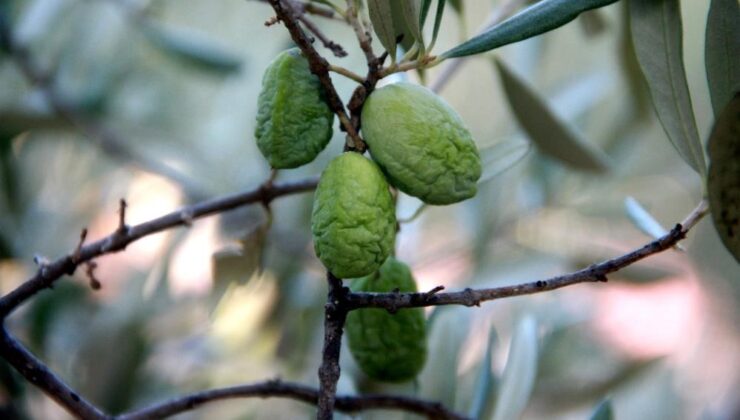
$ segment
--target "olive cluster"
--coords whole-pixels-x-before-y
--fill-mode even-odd
[[[397,227],[394,202],[390,187],[394,187],[429,204],[442,205],[455,203],[472,197],[477,193],[476,184],[481,174],[480,156],[472,137],[455,111],[440,98],[424,87],[407,83],[396,83],[376,90],[367,98],[362,111],[362,133],[372,160],[354,152],[346,152],[334,158],[323,171],[315,194],[311,224],[316,254],[329,271],[338,278],[353,279],[353,290],[371,292],[416,291],[416,284],[408,267],[392,257]],[[333,114],[326,103],[318,78],[310,72],[308,62],[296,48],[281,53],[266,70],[258,103],[259,108],[255,133],[259,149],[273,168],[293,168],[312,161],[326,146],[332,134]],[[404,381],[414,378],[423,367],[426,356],[424,317],[421,308],[400,310],[393,315],[382,309],[365,309],[351,312],[346,320],[350,349],[363,371],[372,378],[389,381]]]

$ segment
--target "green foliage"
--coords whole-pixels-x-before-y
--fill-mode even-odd
[[[413,379],[423,369],[426,359],[427,349],[424,313],[422,308],[410,308],[391,313],[384,309],[361,309],[348,314],[346,324],[348,343],[353,356],[364,373],[375,380],[393,382],[403,382]],[[353,291],[372,292],[417,292],[416,283],[408,266],[390,256],[375,274],[352,281],[351,287]]]
[[[714,113],[718,116],[721,111],[732,98],[733,93],[740,90],[740,60],[736,59],[740,56],[740,6],[736,0],[712,0],[707,19],[705,49],[705,65]]]
[[[527,404],[533,389],[537,372],[538,352],[538,328],[537,323],[532,317],[527,317],[520,320],[513,335],[509,349],[507,363],[501,379],[500,388],[492,420],[502,420],[520,418]]]
[[[611,4],[618,0],[542,0],[507,20],[487,30],[483,33],[443,53],[441,57],[448,58],[460,57],[478,54],[509,44],[527,39],[557,28],[570,22],[583,12]]]
[[[397,38],[398,32],[394,23],[391,0],[367,0],[368,11],[373,27],[375,33],[382,44],[388,52],[392,60],[396,59]]]
[[[373,158],[379,165],[393,186],[430,204],[450,204],[473,197],[477,190],[476,183],[482,173],[479,154],[471,135],[456,112],[440,98],[424,87],[405,83],[396,83],[377,90],[370,95],[362,110],[363,133]]]
[[[631,266],[609,277],[610,283],[580,287],[577,293],[504,300],[477,308],[434,308],[426,326],[422,309],[350,311],[345,335],[361,369],[381,382],[367,381],[343,350],[339,394],[384,393],[405,394],[438,402],[476,419],[586,417],[598,400],[592,419],[612,419],[612,403],[626,419],[635,413],[696,412],[723,404],[659,380],[720,353],[712,336],[737,337],[726,318],[736,317],[740,295],[737,235],[737,129],[730,102],[737,82],[737,2],[683,2],[685,21],[681,23],[675,1],[631,1],[634,36],[615,27],[630,16],[619,7],[596,9],[615,1],[493,2],[491,17],[508,15],[512,4],[534,4],[456,48],[455,35],[478,23],[492,2],[437,1],[433,26],[424,29],[433,1],[354,1],[363,23],[369,10],[376,37],[392,55],[381,70],[392,75],[381,82],[410,81],[375,90],[358,121],[374,161],[353,152],[339,155],[344,132],[331,144],[333,115],[325,104],[321,87],[301,54],[283,52],[273,68],[268,63],[288,42],[281,25],[263,26],[272,13],[262,2],[194,3],[185,8],[166,2],[91,2],[34,0],[1,3],[40,68],[49,74],[61,100],[102,132],[118,133],[122,144],[109,144],[57,115],[39,84],[24,78],[8,53],[0,65],[0,286],[8,291],[37,270],[29,256],[38,253],[52,259],[73,251],[81,226],[91,226],[91,242],[115,227],[117,199],[128,198],[134,224],[191,202],[186,183],[147,175],[146,161],[167,162],[205,183],[207,197],[255,187],[269,177],[312,177],[324,169],[311,217],[311,197],[296,195],[251,208],[262,217],[230,211],[235,224],[217,228],[203,220],[160,243],[141,241],[118,256],[98,260],[102,293],[88,291],[83,268],[36,297],[6,325],[66,381],[101,407],[118,412],[193,390],[260,380],[278,375],[298,382],[314,376],[321,346],[326,273],[311,251],[311,239],[324,266],[347,281],[356,290],[388,292],[417,290],[408,267],[392,258],[395,242],[424,287],[494,287],[588,266],[666,232],[659,222],[679,222],[702,192],[686,166],[677,165],[649,111],[641,72],[631,48],[634,41],[662,123],[679,152],[699,172],[703,161],[699,134],[707,130],[710,98],[718,119],[710,139],[707,191],[715,227],[735,260],[725,252],[709,224],[699,224],[684,244],[692,264],[676,264],[682,253]],[[660,301],[673,296],[710,303],[712,312],[681,305],[702,325],[711,325],[715,334],[686,334],[673,344],[637,334],[673,307]],[[341,20],[345,2],[322,0],[308,6],[335,11],[330,21],[307,10],[302,16],[351,53],[342,61],[327,55],[317,34],[313,47],[333,65],[364,75],[363,56]],[[59,416],[52,403],[0,363],[0,394],[11,398],[0,406],[0,417]],[[258,418],[266,411],[283,418],[306,418],[314,414],[310,406],[245,400],[237,404],[212,404],[194,415],[206,418]],[[557,36],[499,49],[496,64],[501,84],[491,78],[489,61],[462,69],[447,58],[479,54],[559,28]],[[432,207],[389,189],[389,183],[403,190],[437,191],[428,202],[471,200],[462,206]],[[655,298],[655,313],[613,307],[622,292],[631,301]],[[456,74],[441,98],[419,87],[449,71]],[[348,100],[359,85],[330,72],[340,98]],[[598,39],[567,22],[579,16],[599,21]],[[726,394],[728,389],[708,371],[691,372]],[[366,419],[399,419],[383,411],[362,413]],[[693,36],[706,34],[705,54],[698,54]],[[680,365],[659,363],[662,353],[688,361]],[[298,168],[268,173],[258,147],[274,168]],[[686,292],[685,278],[699,279],[701,287]],[[426,208],[397,225],[395,207],[400,215]],[[458,19],[441,19],[448,5]],[[511,342],[506,361],[498,344]],[[257,99],[264,67],[267,87]],[[612,320],[630,319],[614,332]],[[704,67],[711,97],[704,93]],[[393,91],[398,100],[379,99]],[[258,141],[243,141],[253,131]]]
[[[238,72],[242,67],[242,60],[234,53],[217,44],[205,35],[180,28],[169,27],[153,24],[141,25],[142,33],[149,42],[164,54],[185,64],[216,74],[224,75]]]
[[[709,140],[708,149],[710,160],[709,176],[707,183],[707,190],[712,217],[716,228],[725,246],[738,262],[740,262],[740,93],[736,93],[733,98],[718,117]]]
[[[576,169],[595,172],[605,172],[610,166],[608,157],[598,148],[585,140],[571,127],[559,118],[539,95],[501,61],[495,60],[508,101],[514,115],[532,142],[544,153]]]
[[[310,162],[325,148],[332,136],[333,113],[325,101],[319,79],[309,70],[309,64],[297,48],[282,52],[268,67],[263,77],[262,86],[258,101],[258,111],[255,135],[260,150],[273,168],[294,168]]]
[[[388,185],[382,173],[376,164],[356,153],[348,152],[333,159],[322,173],[320,182],[315,193],[311,224],[316,254],[329,271],[339,278],[354,278],[368,275],[377,270],[391,253],[395,239],[396,223],[393,204]]]
[[[706,164],[696,125],[683,62],[683,35],[680,8],[680,2],[676,0],[629,0],[629,9],[631,24],[631,31],[637,57],[650,90],[656,112],[670,141],[684,160],[703,177],[706,175]]]

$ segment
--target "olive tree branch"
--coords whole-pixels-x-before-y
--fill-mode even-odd
[[[305,9],[299,9],[294,6],[294,10],[297,10],[297,19],[312,33],[321,41],[324,47],[332,51],[333,54],[337,57],[343,57],[347,56],[347,53],[342,46],[328,38],[311,20],[307,18],[304,12]]]
[[[55,113],[68,121],[87,137],[96,140],[96,144],[106,153],[110,156],[131,164],[139,169],[159,175],[171,180],[183,187],[187,195],[194,199],[202,199],[203,195],[202,188],[196,185],[194,181],[173,168],[147,156],[138,153],[126,146],[126,141],[107,127],[88,117],[74,105],[65,100],[56,88],[55,75],[38,68],[28,48],[15,41],[9,22],[4,19],[0,19],[0,38],[2,38],[2,49],[6,50],[19,68],[24,77],[33,85],[37,87]]]
[[[0,325],[0,355],[27,380],[39,388],[69,412],[80,418],[97,420],[108,418],[105,413],[82,397],[67,385],[46,366],[7,332],[4,325]]]
[[[315,178],[309,178],[301,181],[278,183],[268,182],[255,189],[205,201],[186,207],[149,221],[133,226],[123,225],[110,235],[87,245],[80,246],[73,252],[53,262],[41,265],[34,276],[0,299],[0,320],[4,319],[15,309],[29,298],[45,288],[50,288],[62,275],[74,273],[77,267],[99,256],[124,250],[129,244],[146,236],[180,226],[189,226],[194,219],[219,213],[242,206],[255,203],[268,203],[280,196],[313,190],[319,181]]]
[[[317,419],[322,420],[332,419],[336,396],[336,388],[340,375],[340,367],[339,363],[342,335],[347,313],[345,298],[349,290],[343,286],[342,280],[337,278],[332,274],[328,272],[327,277],[329,288],[327,299],[325,306],[324,339],[322,354],[322,363],[318,371],[319,379],[319,389]]]
[[[251,397],[283,397],[311,404],[317,404],[319,393],[316,389],[302,384],[287,382],[276,379],[261,382],[198,392],[180,397],[139,410],[117,416],[115,420],[143,420],[163,418],[191,410],[210,402],[227,399]],[[375,394],[357,396],[336,396],[335,406],[337,410],[350,413],[373,409],[397,409],[438,419],[465,419],[465,417],[447,409],[441,404],[403,396],[395,396]]]
[[[682,223],[678,224],[664,236],[626,254],[590,266],[576,272],[516,285],[482,289],[466,289],[458,292],[440,293],[367,293],[349,292],[345,298],[349,310],[370,307],[378,307],[394,311],[400,308],[451,305],[477,306],[486,301],[549,291],[576,284],[588,282],[606,282],[608,274],[615,272],[650,256],[670,249],[685,237],[689,231],[708,211],[706,199],[699,204]]]
[[[69,412],[78,418],[97,420],[133,420],[160,419],[195,409],[207,403],[228,399],[254,397],[264,398],[273,397],[289,398],[311,404],[317,404],[319,393],[316,389],[301,384],[272,380],[229,387],[212,389],[181,396],[140,409],[115,416],[108,415],[78,394],[37,358],[3,327],[0,327],[0,355],[30,382],[37,386]],[[373,409],[396,409],[442,419],[464,419],[465,417],[447,409],[441,404],[403,396],[381,395],[365,395],[361,396],[337,396],[335,406],[337,410],[350,413]]]
[[[316,51],[307,35],[300,27],[297,21],[296,13],[292,6],[284,0],[268,0],[275,12],[278,19],[283,23],[290,33],[291,37],[308,61],[311,72],[318,77],[324,89],[328,105],[338,117],[342,128],[347,134],[352,142],[357,143],[362,143],[357,130],[354,127],[334,86],[329,73],[329,62]]]

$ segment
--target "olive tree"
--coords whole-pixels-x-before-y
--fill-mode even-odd
[[[130,1],[9,2],[0,5],[0,63],[11,104],[0,115],[3,220],[0,247],[6,261],[29,261],[29,252],[62,254],[54,259],[36,255],[32,271],[24,262],[2,282],[0,354],[9,368],[4,385],[12,401],[3,408],[9,416],[24,416],[24,380],[78,419],[161,419],[231,398],[280,397],[308,403],[320,419],[333,418],[335,411],[359,415],[382,408],[436,418],[520,418],[548,365],[545,356],[566,328],[541,327],[547,316],[536,316],[538,300],[515,317],[505,369],[495,373],[497,333],[494,327],[469,333],[470,319],[445,320],[441,307],[456,306],[475,312],[503,299],[538,294],[589,283],[600,288],[611,279],[671,277],[646,270],[643,261],[657,254],[682,252],[683,242],[709,213],[713,228],[696,234],[722,240],[708,249],[719,277],[733,279],[740,260],[740,69],[740,12],[736,0],[711,0],[706,18],[703,62],[711,109],[693,103],[686,63],[681,5],[679,0],[506,0],[497,2],[478,32],[467,32],[466,3],[425,0],[269,0],[240,3],[239,8],[269,14],[264,24],[249,27],[263,38],[287,35],[282,49],[263,48],[254,40],[238,47],[271,57],[254,64],[203,34],[187,33],[158,21],[159,5]],[[418,285],[403,242],[414,231],[436,229],[443,259],[457,252],[442,225],[449,218],[468,225],[463,251],[471,278],[485,279],[487,262],[516,264],[518,251],[491,258],[491,245],[507,247],[518,234],[509,227],[539,209],[580,205],[593,210],[609,194],[615,195],[644,244],[607,255],[560,250],[574,267],[557,273],[495,284],[478,281]],[[199,307],[228,323],[227,299],[250,287],[263,288],[247,309],[260,307],[262,332],[278,331],[273,350],[302,368],[280,370],[297,377],[313,362],[301,359],[316,338],[318,375],[309,382],[277,378],[185,393],[160,392],[146,366],[166,364],[152,355],[152,320],[184,317]],[[219,216],[219,228],[232,243],[212,255],[213,283],[184,309],[165,283],[183,234],[172,232],[143,277],[118,287],[115,298],[90,299],[91,289],[106,295],[105,255],[120,253],[144,238],[180,227],[195,228],[210,216]],[[158,103],[157,93],[214,91],[206,85],[221,80],[223,95],[250,71],[249,108],[247,146],[218,141],[218,129],[193,116],[207,112],[197,105],[188,111],[209,135],[189,145],[153,139],[170,129],[169,138],[191,134],[196,123],[154,108],[170,99]],[[607,36],[616,44],[622,100],[607,107],[599,103],[613,84],[604,68],[593,70],[563,95],[570,116],[531,81],[547,49],[534,43],[552,42],[559,67],[575,74],[581,70],[567,40],[547,38],[580,24],[588,44]],[[666,166],[680,181],[684,196],[697,198],[666,228],[619,184],[634,179],[629,166],[642,153],[633,138],[665,138],[673,146]],[[117,225],[100,238],[92,227],[71,238],[38,219],[61,178],[72,186],[59,189],[71,203],[83,203],[90,190],[117,195]],[[108,185],[108,174],[122,167],[163,180],[182,194],[182,208],[132,224],[130,214],[141,205]],[[100,329],[82,344],[63,341],[81,355],[71,378],[57,372],[58,356],[48,353],[47,334],[62,323],[75,338],[88,320]],[[609,399],[592,409],[592,401],[607,397],[624,378],[653,366],[653,360],[627,366],[602,387],[573,404],[586,404],[594,418],[613,418]],[[512,122],[504,131],[486,130],[466,123],[467,111],[500,103]],[[468,335],[482,344],[476,371],[459,380],[459,354]],[[86,137],[61,170],[54,165],[59,145],[43,145],[46,136]],[[60,16],[83,22],[84,13],[90,29],[56,39],[44,31]],[[466,74],[475,63],[495,73],[501,96],[480,92],[483,82]],[[444,89],[462,79],[479,97],[446,101]],[[174,71],[188,68],[206,83],[152,75],[155,68]],[[508,51],[523,43],[530,45],[528,75]],[[320,276],[324,301],[316,303],[301,278],[315,284]],[[278,203],[298,194],[306,196],[288,216]],[[82,212],[52,220],[61,225],[85,224]],[[126,41],[132,35],[147,51],[130,55]],[[88,281],[90,289],[65,287],[75,275]],[[610,202],[606,211],[611,226],[623,215]],[[104,323],[106,304],[126,315]],[[523,268],[543,259],[538,250],[519,262]],[[696,260],[693,243],[676,261]],[[233,102],[227,106],[205,119],[227,118]],[[87,199],[97,211],[111,199]],[[597,140],[586,122],[600,119]],[[354,393],[346,393],[347,370],[355,382]],[[37,198],[25,191],[36,185],[46,185]],[[666,188],[653,178],[647,188],[656,192]],[[567,198],[578,187],[587,191],[575,201]],[[189,167],[178,153],[197,157]],[[500,139],[491,143],[479,137],[482,132]],[[146,102],[153,78],[160,84]],[[587,235],[580,235],[581,247],[590,248]],[[662,130],[649,130],[656,116]],[[239,155],[248,150],[250,166]],[[126,287],[138,292],[124,299]],[[425,216],[435,223],[420,225]]]

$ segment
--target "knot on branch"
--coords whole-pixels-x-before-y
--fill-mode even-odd
[[[481,299],[476,297],[475,293],[472,288],[467,288],[463,291],[465,298],[465,306],[471,307],[474,306],[480,307]]]

